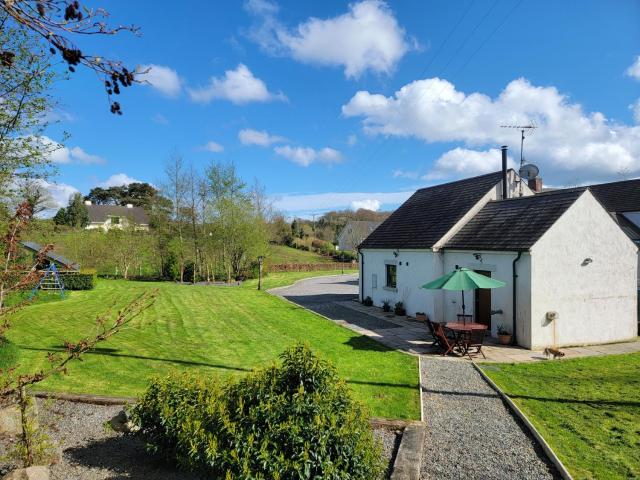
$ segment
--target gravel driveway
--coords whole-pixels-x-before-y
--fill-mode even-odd
[[[422,468],[422,479],[547,479],[559,478],[554,467],[547,462],[543,452],[536,442],[510,412],[497,394],[482,378],[470,363],[422,356],[421,360],[424,410],[424,415],[427,426]]]

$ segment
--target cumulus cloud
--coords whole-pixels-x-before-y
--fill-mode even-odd
[[[553,173],[558,181],[580,178],[586,181],[612,177],[619,171],[640,172],[640,127],[627,125],[608,120],[601,112],[586,113],[579,104],[571,102],[554,87],[539,87],[522,78],[510,82],[496,98],[477,92],[468,94],[457,90],[452,83],[437,77],[408,83],[390,97],[359,90],[342,109],[343,116],[362,117],[363,127],[368,134],[418,138],[428,143],[439,142],[460,142],[467,148],[454,150],[439,159],[431,175],[448,176],[459,175],[463,164],[463,174],[486,171],[490,164],[498,167],[500,155],[495,147],[502,144],[513,145],[514,155],[518,148],[518,138],[515,130],[499,128],[504,124],[536,122],[539,128],[525,143],[525,157],[540,166],[542,175]]]
[[[381,208],[381,203],[378,199],[371,199],[357,200],[351,202],[351,209],[353,210],[364,209],[373,211],[377,211]]]
[[[634,119],[637,124],[640,124],[640,98],[628,107],[633,111],[633,113]]]
[[[631,77],[637,80],[640,80],[640,55],[638,55],[633,63],[627,68],[626,72],[625,72],[627,76]]]
[[[379,209],[384,205],[394,207],[405,201],[414,191],[404,191],[402,192],[331,192],[316,194],[287,194],[274,197],[274,204],[277,209],[288,213],[325,211],[335,209],[353,208],[355,202],[368,202],[369,206],[375,206],[372,202],[379,202]]]
[[[411,42],[386,2],[379,0],[366,0],[350,4],[348,12],[331,18],[323,19],[312,17],[291,29],[284,27],[276,17],[278,10],[277,4],[262,0],[251,0],[245,3],[245,9],[257,18],[257,22],[248,35],[265,50],[271,53],[289,56],[304,63],[326,66],[343,67],[346,78],[357,78],[368,70],[378,73],[390,73],[411,47]]]
[[[80,147],[77,146],[69,148],[57,142],[46,136],[39,137],[32,137],[48,154],[51,161],[58,164],[82,164],[86,165],[97,164],[102,164],[106,163],[106,160],[100,156],[88,153]]]
[[[275,100],[286,100],[286,97],[281,93],[275,94],[269,91],[264,81],[254,76],[247,66],[243,64],[239,64],[235,70],[227,70],[223,77],[211,77],[209,84],[202,87],[190,89],[188,91],[191,99],[195,102],[205,104],[217,99],[226,100],[236,104],[244,104],[252,102],[265,102]]]
[[[132,183],[142,183],[142,181],[132,177],[124,173],[119,173],[111,176],[106,180],[98,184],[98,186],[105,188],[116,186],[128,185]]]
[[[147,72],[139,75],[139,79],[146,82],[152,87],[164,95],[170,97],[175,97],[182,91],[182,82],[176,71],[169,67],[152,64],[147,65],[143,65],[137,70],[140,72]]]
[[[243,145],[256,145],[266,147],[276,143],[280,143],[287,140],[283,137],[269,134],[267,131],[260,131],[252,129],[241,129],[238,134],[238,138]]]
[[[332,148],[326,147],[318,150],[308,147],[292,147],[286,144],[285,146],[275,147],[274,152],[278,155],[283,157],[299,165],[306,167],[316,162],[329,164],[340,163],[343,158],[340,152]]]
[[[59,183],[49,182],[42,179],[36,180],[41,186],[47,190],[51,198],[53,206],[56,208],[66,207],[68,204],[69,198],[75,193],[79,192],[79,190],[71,185],[63,183]]]
[[[472,150],[458,147],[443,154],[436,161],[431,171],[421,178],[427,180],[445,178],[449,176],[458,176],[462,177],[475,175],[479,175],[496,171],[501,169],[501,153],[500,149],[490,149],[482,151]],[[509,156],[508,161],[508,168],[514,168],[517,166]]]
[[[209,141],[204,145],[198,148],[201,150],[215,153],[219,153],[223,151],[224,151],[224,147],[220,144],[214,141]]]

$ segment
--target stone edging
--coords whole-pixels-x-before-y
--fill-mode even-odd
[[[475,362],[471,362],[475,368],[486,382],[496,391],[512,411],[523,423],[542,448],[548,458],[556,468],[561,476],[565,480],[573,480],[573,478],[567,469],[555,453],[551,447],[542,436],[524,413],[491,379]]]
[[[424,442],[426,431],[426,427],[425,422],[410,422],[405,428],[397,453],[390,479],[393,480],[419,480],[420,476]]]
[[[85,394],[62,393],[54,392],[37,391],[32,393],[35,397],[40,398],[62,400],[73,402],[100,405],[119,405],[132,404],[136,402],[136,398],[130,397],[114,397]]]

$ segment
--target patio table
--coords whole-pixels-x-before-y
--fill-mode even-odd
[[[473,322],[469,323],[457,322],[448,322],[444,326],[454,332],[454,336],[456,345],[463,353],[463,355],[467,353],[467,348],[463,341],[465,334],[471,332],[475,330],[487,330],[488,326],[484,324]]]

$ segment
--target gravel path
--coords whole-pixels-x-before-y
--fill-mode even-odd
[[[58,400],[54,401],[38,401],[40,425],[45,426],[53,442],[62,453],[60,461],[51,467],[51,480],[122,480],[126,479],[145,480],[195,480],[203,477],[179,470],[159,461],[145,452],[143,443],[135,437],[117,433],[103,425],[122,410],[122,406],[103,406]],[[389,462],[394,459],[401,436],[393,429],[377,428],[373,434],[382,442],[384,458]],[[12,469],[12,464],[0,461],[0,475]],[[9,439],[5,438],[0,443],[0,455],[5,454]]]
[[[485,382],[472,365],[466,362],[422,357],[422,371],[424,415],[427,426],[422,468],[422,479],[533,479],[551,479],[560,478],[553,467],[547,461],[540,447],[509,411],[495,391]]]

